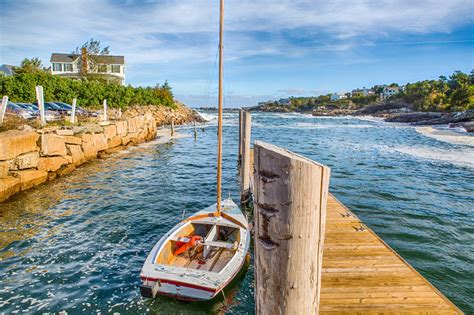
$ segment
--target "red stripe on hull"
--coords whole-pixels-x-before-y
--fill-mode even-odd
[[[159,281],[162,283],[166,283],[178,286],[186,287],[199,290],[216,293],[218,289],[215,289],[203,286],[182,282],[171,280],[146,277],[141,277],[142,280],[145,281],[149,280],[154,282]]]

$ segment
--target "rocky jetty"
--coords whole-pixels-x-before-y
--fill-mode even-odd
[[[102,158],[119,151],[130,145],[134,145],[155,139],[157,132],[157,127],[168,123],[183,124],[194,120],[200,121],[199,117],[195,112],[181,104],[177,104],[175,109],[159,106],[140,106],[133,107],[124,112],[121,119],[97,123],[88,123],[82,126],[62,127],[49,127],[41,129],[35,129],[26,125],[20,130],[10,130],[0,134],[0,203],[16,193],[68,174],[84,163],[97,158]],[[116,115],[111,112],[111,116]]]

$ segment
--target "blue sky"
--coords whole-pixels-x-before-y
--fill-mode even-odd
[[[472,0],[396,0],[320,0],[307,1],[301,0],[226,0],[225,49],[225,80],[226,106],[233,107],[253,105],[259,101],[290,96],[307,96],[385,83],[404,83],[451,74],[455,70],[470,72],[474,67],[474,5]],[[64,0],[18,1],[0,0],[1,19],[0,24],[0,63],[17,64],[25,57],[38,57],[48,64],[51,52],[69,52],[92,37],[101,41],[104,46],[110,46],[112,54],[125,55],[127,84],[147,86],[168,81],[173,88],[176,98],[191,106],[216,105],[217,69],[214,65],[216,60],[218,27],[218,0],[113,1],[101,0]]]

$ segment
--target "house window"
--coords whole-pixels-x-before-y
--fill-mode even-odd
[[[61,72],[62,70],[62,64],[60,63],[53,63],[53,71],[57,71]]]
[[[114,73],[120,73],[120,65],[111,65],[111,72]]]
[[[73,70],[72,64],[66,63],[64,65],[64,72],[72,72]]]
[[[98,65],[98,72],[102,73],[106,73],[107,71],[107,65],[106,65],[100,64],[102,65]]]

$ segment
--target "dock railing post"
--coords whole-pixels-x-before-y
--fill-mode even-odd
[[[317,314],[319,309],[322,261],[330,169],[326,166],[283,149],[257,140],[254,145],[254,173],[255,247],[255,294],[256,314]]]
[[[36,86],[36,98],[37,100],[40,117],[40,121],[41,127],[44,127],[46,124],[45,116],[44,103],[44,98],[43,87],[41,86]]]
[[[3,96],[2,100],[2,104],[0,106],[0,125],[4,124],[3,123],[4,118],[7,106],[8,106],[8,96]]]
[[[70,123],[73,124],[75,123],[76,104],[77,101],[75,97],[72,101],[72,107],[70,119]]]
[[[241,203],[245,203],[249,199],[250,191],[250,180],[251,172],[250,167],[251,163],[250,158],[250,151],[251,129],[251,114],[246,111],[240,111],[241,119],[241,125],[240,130],[241,130],[239,147],[241,148],[240,175],[241,174],[240,188],[241,192]]]

